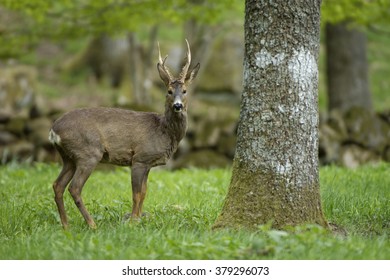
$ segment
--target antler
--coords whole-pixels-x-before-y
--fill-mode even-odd
[[[187,40],[188,39],[185,39],[187,46],[186,62],[182,69],[182,70],[179,76],[179,80],[183,82],[184,83],[189,67],[191,63],[191,53],[189,44]]]
[[[169,71],[169,70],[165,64],[166,60],[168,56],[167,54],[164,59],[162,59],[160,50],[159,41],[158,44],[159,60],[159,62],[160,64],[167,75],[168,76],[170,81],[173,81],[174,80],[173,77]]]

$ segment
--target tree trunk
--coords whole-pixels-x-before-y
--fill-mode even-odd
[[[140,51],[138,42],[135,33],[129,33],[128,35],[129,45],[129,49],[130,53],[129,58],[130,80],[132,84],[132,88],[134,100],[135,104],[144,104],[144,97],[142,93],[142,77],[140,77],[142,72],[141,67],[142,67],[141,63]]]
[[[130,79],[132,87],[133,99],[133,103],[140,105],[150,105],[151,101],[151,96],[150,92],[152,85],[152,70],[155,70],[153,53],[156,48],[156,44],[158,32],[158,26],[154,24],[151,28],[149,32],[149,38],[147,42],[143,45],[137,38],[137,34],[133,32],[128,34],[129,50],[129,63]]]
[[[153,71],[155,71],[155,63],[154,65],[155,58],[153,55],[156,48],[156,43],[158,35],[158,29],[159,31],[158,25],[152,26],[150,31],[149,36],[148,42],[145,43],[145,51],[142,57],[143,68],[142,75],[143,78],[142,83],[142,93],[143,97],[142,99],[143,104],[147,104],[150,105],[152,101],[151,94],[150,92],[153,85],[152,76]]]
[[[318,155],[318,65],[320,14],[320,0],[310,1],[260,0],[246,0],[245,11],[245,35],[244,86],[239,123],[237,144],[230,187],[221,213],[213,227],[252,228],[271,221],[274,228],[305,223],[314,223],[327,226],[322,211],[319,186]]]
[[[345,22],[333,25],[328,23],[326,27],[327,68],[328,106],[329,111],[336,109],[346,111],[353,107],[361,107],[372,111],[371,93],[370,95],[368,76],[368,66],[366,54],[366,38],[365,34],[357,30],[352,29],[351,30]]]

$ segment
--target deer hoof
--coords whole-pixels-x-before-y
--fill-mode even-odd
[[[150,218],[151,216],[151,214],[147,212],[143,212],[141,215],[141,218]]]
[[[89,223],[88,224],[90,229],[95,230],[97,229],[97,227],[95,223],[93,222]]]
[[[140,216],[133,216],[132,213],[126,213],[123,217],[123,222],[132,221],[139,221],[143,218],[147,218],[151,217],[151,214],[147,212],[143,212]]]

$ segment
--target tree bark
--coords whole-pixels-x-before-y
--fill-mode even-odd
[[[365,34],[355,29],[349,28],[346,22],[333,25],[328,23],[326,27],[327,71],[328,103],[328,110],[338,109],[342,111],[346,111],[353,107],[361,107],[372,111],[371,93],[369,89],[368,68],[368,64],[366,54],[366,38]]]
[[[277,0],[246,0],[245,11],[245,38],[244,81],[236,151],[233,165],[232,178],[222,211],[213,227],[251,228],[270,222],[274,228],[282,228],[288,225],[296,225],[306,223],[314,223],[327,226],[322,211],[320,196],[318,162],[318,65],[320,14],[320,0],[311,1]]]

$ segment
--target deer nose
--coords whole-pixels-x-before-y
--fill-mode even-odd
[[[177,102],[173,104],[173,108],[175,112],[181,112],[183,108],[183,104],[181,102]]]

